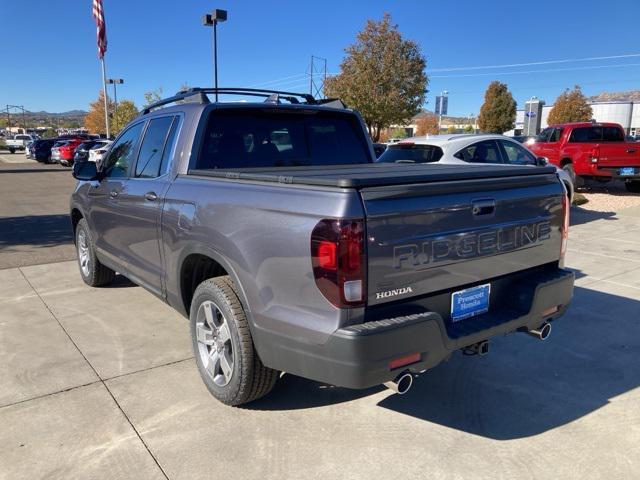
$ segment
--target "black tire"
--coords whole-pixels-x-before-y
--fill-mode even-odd
[[[81,276],[84,282],[93,287],[100,287],[108,284],[115,278],[116,272],[100,263],[95,254],[95,250],[93,244],[86,220],[83,218],[78,223],[75,231],[76,247],[79,267]],[[86,257],[83,255],[82,250],[86,245]],[[86,265],[82,262],[87,259]]]
[[[10,154],[14,154],[15,153],[15,149],[11,148],[9,150]]]
[[[640,193],[640,181],[636,180],[634,181],[626,181],[625,183],[625,187],[629,192],[634,193]]]
[[[263,365],[254,347],[248,321],[232,280],[227,275],[203,281],[196,289],[191,303],[190,312],[191,337],[198,370],[203,381],[212,395],[226,405],[237,406],[251,402],[269,393],[274,387],[280,373]],[[209,362],[216,349],[232,359],[230,368],[231,374],[227,376],[220,370],[221,375],[216,375],[215,366]],[[214,307],[221,314],[220,329],[217,334],[210,328],[204,316],[204,309]],[[216,339],[226,322],[230,338],[222,345],[215,346]],[[211,332],[212,336],[206,338],[215,345],[210,345],[198,341],[198,330],[203,328]]]
[[[562,168],[569,176],[574,186],[574,188],[582,187],[584,185],[584,181],[581,177],[577,176],[576,176],[572,163],[566,163],[566,164],[562,166]]]

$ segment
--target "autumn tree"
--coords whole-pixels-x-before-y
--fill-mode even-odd
[[[138,115],[138,110],[132,100],[123,100],[117,103],[117,111],[114,103],[109,97],[108,102],[110,129],[110,135],[115,135],[130,121]],[[98,99],[90,104],[89,112],[85,118],[84,126],[92,133],[106,134],[104,111],[104,96],[102,91],[100,91]]]
[[[391,23],[391,16],[386,13],[380,21],[368,20],[364,29],[357,35],[356,42],[345,49],[346,55],[340,66],[340,73],[325,82],[325,96],[341,98],[346,104],[360,112],[374,141],[378,141],[382,130],[392,125],[402,125],[417,113],[424,102],[428,80],[425,73],[426,61],[418,45],[413,41],[403,39],[396,25]]]
[[[417,119],[416,124],[416,130],[415,135],[418,136],[430,135],[434,135],[439,133],[439,124],[437,116],[433,115],[428,115]]]
[[[86,115],[84,125],[89,132],[97,134],[106,134],[104,107],[104,94],[102,89],[99,94],[98,99],[90,104],[88,114]],[[114,102],[110,99],[108,101],[108,108],[110,112],[113,112]]]
[[[498,81],[494,81],[488,87],[486,91],[484,101],[479,114],[478,123],[480,130],[486,133],[496,133],[501,134],[514,128],[516,116],[516,103],[511,93],[508,89],[507,85]]]
[[[547,122],[549,125],[558,124],[587,121],[591,120],[593,114],[592,109],[582,91],[580,86],[576,85],[573,90],[566,89],[557,99],[549,114]]]

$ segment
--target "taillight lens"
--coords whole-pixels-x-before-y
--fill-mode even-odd
[[[592,163],[596,163],[598,162],[599,154],[599,148],[597,147],[593,147],[590,152],[589,156]]]
[[[364,305],[366,296],[366,265],[364,235],[364,220],[346,220],[326,219],[319,222],[314,229],[311,236],[311,253],[314,276],[317,286],[322,293],[335,307],[342,308],[360,306]]]
[[[565,191],[565,193],[563,196],[563,222],[561,234],[561,249],[560,256],[562,260],[566,253],[568,238],[570,219],[570,205],[568,196]]]

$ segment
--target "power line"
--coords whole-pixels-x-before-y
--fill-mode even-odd
[[[615,59],[640,57],[640,53],[633,53],[633,54],[593,57],[589,57],[573,59],[566,59],[542,61],[512,64],[492,65],[481,66],[461,67],[452,67],[433,69],[428,69],[428,72],[446,72],[461,71],[478,70],[504,68],[513,68],[517,67],[541,65],[579,62],[588,61]]]
[[[429,78],[460,78],[471,77],[488,76],[511,75],[558,72],[565,71],[573,71],[595,69],[610,68],[625,67],[640,66],[640,63],[632,63],[630,64],[602,65],[583,67],[576,67],[553,69],[530,70],[526,71],[498,72],[487,72],[470,74],[450,75],[430,75]]]

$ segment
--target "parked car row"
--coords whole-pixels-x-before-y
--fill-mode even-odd
[[[101,159],[109,145],[112,143],[111,140],[101,139],[86,135],[69,135],[53,139],[39,139],[29,144],[26,148],[26,154],[27,158],[32,158],[40,162],[47,163],[58,163],[64,166],[72,166],[75,161],[97,161]]]

